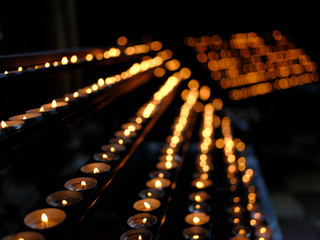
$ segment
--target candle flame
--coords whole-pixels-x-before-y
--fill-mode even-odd
[[[195,201],[200,202],[201,200],[201,196],[200,195],[196,195],[195,197]]]
[[[69,102],[70,98],[69,100],[69,97],[65,97],[64,101],[67,102]]]
[[[126,129],[124,131],[124,135],[127,136],[131,135],[130,134],[130,130]]]
[[[52,103],[52,108],[56,108],[57,107],[57,103],[56,100],[53,100]]]
[[[118,142],[120,145],[124,143],[123,139],[119,139]]]
[[[140,234],[138,237],[138,240],[142,240],[142,236]]]
[[[198,235],[193,235],[192,238],[195,239],[199,239],[201,237]]]
[[[94,174],[96,174],[100,172],[98,168],[94,168],[93,171]]]
[[[263,233],[261,234],[266,233],[267,229],[265,227],[261,227],[260,229],[260,233]]]
[[[171,169],[172,167],[172,163],[170,161],[166,161],[165,166],[167,169]]]
[[[192,221],[194,222],[192,223],[198,224],[200,222],[200,218],[198,217],[194,217]]]
[[[81,181],[81,187],[83,190],[86,186],[86,182],[85,181]]]
[[[199,181],[197,182],[196,183],[196,187],[199,189],[204,188],[204,183]]]
[[[105,159],[109,158],[108,157],[108,155],[106,154],[102,154],[102,158]]]
[[[128,129],[131,133],[132,132],[136,130],[135,126],[131,125],[129,127],[128,125]]]
[[[200,209],[202,207],[198,204],[196,204],[195,207],[195,209]]]
[[[75,98],[79,97],[79,93],[78,92],[74,92],[73,95],[74,99]]]
[[[143,202],[144,205],[146,209],[150,209],[151,207],[149,203],[147,202]]]
[[[110,152],[115,152],[116,151],[115,147],[111,147],[110,150]]]
[[[155,188],[162,188],[162,184],[160,180],[156,180],[155,183]]]
[[[23,119],[24,120],[28,119],[27,118],[24,114]]]
[[[44,108],[42,106],[39,110],[39,112],[44,112]]]
[[[1,128],[5,128],[8,127],[6,123],[4,122],[6,121],[1,121]]]
[[[42,213],[41,216],[41,222],[45,225],[49,224],[48,223],[48,216],[44,213]]]
[[[164,173],[160,172],[158,175],[159,178],[163,178],[164,177]]]
[[[143,218],[142,223],[146,224],[145,223],[147,222],[147,218]]]
[[[68,204],[67,200],[62,200],[62,205],[66,206]]]
[[[151,192],[147,192],[147,196],[150,197],[152,196],[152,193]]]

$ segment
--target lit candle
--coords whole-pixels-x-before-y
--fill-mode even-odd
[[[33,229],[46,229],[54,227],[58,225],[63,222],[66,217],[66,216],[65,212],[59,209],[55,208],[46,208],[44,209],[40,209],[32,212],[27,215],[24,219],[24,223],[29,227]]]
[[[165,188],[171,185],[171,181],[169,179],[163,178],[154,178],[150,180],[146,183],[146,186],[149,188],[153,188],[160,189]]]
[[[62,101],[53,100],[51,103],[48,103],[40,106],[45,109],[56,109],[56,111],[58,111],[64,109],[68,107],[68,102]]]
[[[115,161],[120,159],[118,155],[111,153],[97,153],[99,154],[95,154],[93,157],[95,161],[107,162],[111,161]]]
[[[139,200],[134,203],[133,208],[139,211],[147,212],[152,211],[160,207],[161,204],[160,201],[154,198],[147,198]]]
[[[180,160],[180,156],[176,154],[164,154],[159,157],[159,161],[175,161],[179,162]]]
[[[142,125],[137,123],[131,122],[130,123],[126,123],[121,125],[121,127],[123,130],[127,129],[131,132],[137,131],[141,130],[142,126]]]
[[[170,170],[178,167],[178,163],[174,161],[161,161],[156,164],[157,169],[164,170]]]
[[[144,198],[160,198],[164,196],[165,194],[163,190],[161,189],[149,188],[151,189],[145,189],[139,192],[139,197]]]
[[[269,227],[264,225],[260,225],[260,226],[256,228],[255,233],[255,237],[256,235],[257,239],[262,238],[265,240],[270,240],[272,236],[272,231]]]
[[[191,185],[194,187],[199,188],[197,189],[202,189],[210,187],[212,185],[212,181],[209,179],[196,179],[192,181]]]
[[[124,130],[117,131],[115,132],[115,136],[119,138],[134,138],[138,135],[137,134],[134,130],[133,132],[128,129],[124,129]]]
[[[207,238],[209,233],[208,230],[200,226],[191,226],[193,227],[189,227],[183,230],[183,234],[186,239],[202,239]]]
[[[45,240],[44,236],[41,234],[37,232],[33,231],[23,231],[25,232],[20,232],[13,235],[7,236],[2,239],[4,240]]]
[[[103,145],[101,148],[101,150],[108,153],[109,152],[116,154],[119,154],[125,151],[126,150],[126,146],[118,144],[106,144],[108,145]]]
[[[26,113],[38,113],[42,114],[43,117],[48,117],[55,114],[56,113],[56,109],[54,108],[55,109],[51,108],[47,108],[41,107],[40,108],[36,108],[32,109],[26,111]]]
[[[82,166],[80,170],[85,173],[90,174],[94,174],[105,173],[109,171],[110,171],[111,166],[105,163],[90,163],[83,166]]]
[[[190,194],[189,196],[189,200],[197,202],[202,202],[206,201],[210,199],[210,195],[207,193],[203,191],[198,191],[200,192],[195,192]]]
[[[72,205],[77,203],[81,201],[83,197],[81,193],[79,192],[68,190],[64,190],[53,193],[46,198],[46,202],[50,205],[54,207],[64,207]]]
[[[209,204],[202,202],[197,202],[190,204],[188,208],[188,211],[191,212],[210,212],[211,210],[211,206]]]
[[[40,121],[42,119],[42,115],[39,113],[27,113],[23,114],[10,117],[9,120],[12,121],[25,121],[25,123],[34,123]]]
[[[133,228],[144,228],[149,227],[153,225],[157,222],[157,217],[148,213],[142,213],[131,216],[127,221],[128,225]]]
[[[185,218],[185,222],[191,225],[201,225],[205,224],[210,221],[210,216],[203,212],[194,212],[196,213],[191,213],[186,216]]]
[[[24,122],[25,121],[1,121],[0,125],[0,129],[1,137],[4,137],[9,135],[20,129],[23,126]]]
[[[242,216],[244,214],[245,210],[245,208],[239,204],[235,204],[235,205],[229,207],[228,210],[228,211],[232,216],[237,217]]]
[[[164,170],[158,170],[154,171],[148,173],[150,174],[148,174],[150,178],[170,178],[171,176],[171,175],[170,171]]]
[[[87,177],[78,177],[80,178],[76,178],[68,180],[64,185],[66,189],[71,190],[77,191],[81,191],[91,189],[95,187],[97,183],[97,180],[93,178]]]
[[[142,228],[137,228],[139,229],[133,229],[126,232],[120,237],[120,240],[151,240],[153,235],[152,236],[152,232],[146,229]]]

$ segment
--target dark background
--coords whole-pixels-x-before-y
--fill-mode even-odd
[[[92,0],[88,1],[65,0],[45,1],[1,0],[0,5],[0,55],[75,47],[98,46],[111,46],[115,44],[118,37],[125,34],[129,40],[140,42],[144,35],[148,35],[163,42],[164,46],[176,51],[182,62],[193,64],[187,59],[183,59],[185,50],[182,46],[184,37],[219,34],[225,39],[233,33],[253,31],[262,34],[276,29],[289,36],[297,46],[303,48],[313,61],[319,63],[319,40],[317,2],[311,1],[209,1],[147,1],[104,1]],[[226,102],[226,109],[231,116],[237,133],[245,142],[253,144],[263,169],[264,174],[284,235],[286,239],[319,239],[320,225],[320,181],[319,172],[320,168],[319,139],[319,83],[293,88],[238,102]],[[190,69],[203,70],[198,66],[189,65]],[[205,78],[210,73],[197,74]],[[14,98],[15,91],[10,92]]]

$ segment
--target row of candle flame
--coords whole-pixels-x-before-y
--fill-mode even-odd
[[[194,48],[197,53],[197,60],[202,63],[206,64],[206,66],[211,72],[211,78],[219,82],[220,88],[227,89],[231,89],[228,96],[233,100],[239,100],[269,93],[278,90],[285,89],[318,81],[317,64],[309,59],[311,58],[300,48],[296,48],[294,44],[288,41],[288,38],[276,29],[272,34],[275,44],[266,44],[264,39],[253,32],[249,33],[233,34],[228,42],[223,40],[219,35],[210,36],[202,36],[198,38],[190,37],[185,40],[186,45]]]
[[[0,77],[4,77],[14,73],[22,73],[36,70],[46,68],[55,67],[63,65],[64,66],[68,65],[94,61],[95,60],[99,61],[119,57],[123,55],[128,56],[143,54],[147,53],[151,51],[160,51],[162,47],[162,43],[159,41],[153,41],[143,44],[138,44],[130,46],[124,47],[128,41],[124,35],[118,38],[117,42],[120,47],[112,47],[106,50],[94,50],[91,52],[84,55],[83,53],[75,54],[67,56],[63,56],[61,59],[50,62],[45,62],[42,64],[31,66],[25,66],[27,67],[20,66],[16,69],[8,70],[10,69],[4,71],[3,74],[0,74]]]
[[[270,240],[272,237],[272,230],[265,223],[265,215],[261,209],[259,203],[257,203],[257,197],[258,193],[253,181],[255,174],[254,170],[246,167],[246,158],[242,156],[237,158],[237,154],[245,149],[243,148],[235,148],[235,143],[231,131],[231,121],[229,117],[224,117],[221,122],[221,129],[224,140],[224,145],[223,149],[226,165],[226,175],[230,185],[230,192],[232,196],[232,204],[228,210],[231,215],[232,223],[234,225],[233,230],[235,235],[231,240],[249,240],[251,233],[256,240]],[[249,217],[248,223],[244,219],[247,214]],[[253,234],[249,228],[251,227],[255,230]],[[245,199],[243,199],[242,193],[244,190]],[[247,224],[251,225],[248,227]]]
[[[136,112],[136,116],[128,123],[122,125],[122,130],[115,132],[115,140],[110,140],[111,144],[104,145],[100,148],[105,152],[93,155],[94,160],[99,162],[90,163],[85,165],[81,168],[81,172],[95,176],[110,170],[110,166],[104,162],[119,160],[119,154],[126,150],[125,143],[131,143],[131,139],[137,135],[136,132],[142,128],[142,124],[154,115],[163,101],[165,97],[169,95],[175,88],[181,80],[188,78],[190,75],[190,70],[186,68],[182,68],[181,70],[176,72],[166,80],[164,84],[155,92],[150,101],[145,104]],[[81,192],[94,188],[97,184],[97,179],[90,177],[79,177],[67,181],[64,185],[68,190],[59,191],[48,196],[47,203],[53,206],[66,207],[74,204],[82,200],[82,196]],[[63,222],[66,217],[64,211],[58,208],[44,208],[32,212],[27,215],[24,220],[25,224],[31,228],[36,229],[45,229],[54,227]],[[158,53],[156,57],[152,59],[144,60],[145,61],[153,61],[155,58],[157,62],[153,64],[153,67],[158,66],[173,55],[167,50]],[[28,239],[28,237],[33,237],[36,239],[44,239],[42,235],[36,232],[22,232],[13,236],[14,238],[19,237],[19,239]],[[157,181],[154,183],[148,183],[160,188],[167,182],[161,181]],[[150,209],[153,205],[146,203],[142,204],[146,209]],[[69,196],[72,201],[67,200]],[[141,71],[140,70],[135,72],[137,73]],[[11,235],[7,238],[10,239]]]
[[[149,173],[151,179],[146,182],[147,189],[141,191],[139,195],[142,199],[138,200],[133,204],[133,208],[138,211],[143,213],[139,213],[129,218],[128,221],[129,226],[134,229],[129,230],[122,234],[121,239],[152,239],[152,232],[146,229],[156,223],[157,219],[157,216],[150,214],[146,214],[146,212],[151,212],[161,207],[161,202],[157,199],[164,196],[165,192],[162,190],[172,185],[170,178],[173,173],[173,170],[178,167],[180,159],[179,153],[181,150],[181,144],[184,140],[185,134],[189,126],[192,115],[193,108],[197,101],[199,94],[197,90],[193,89],[189,93],[180,109],[179,115],[174,121],[172,127],[172,135],[167,137],[167,143],[161,150],[162,155],[159,157],[159,161],[156,165],[157,170]]]
[[[11,132],[22,127],[25,121],[33,122],[36,121],[43,116],[47,116],[55,113],[55,112],[67,107],[70,102],[74,102],[80,99],[83,99],[87,97],[91,94],[100,90],[105,89],[110,87],[114,84],[123,81],[140,73],[158,67],[164,63],[164,62],[172,57],[172,52],[169,50],[165,50],[157,53],[154,58],[148,57],[139,63],[135,63],[127,70],[119,74],[105,78],[99,78],[97,82],[92,84],[89,86],[79,89],[72,93],[66,94],[63,99],[55,99],[50,103],[45,104],[38,108],[27,110],[25,114],[17,115],[9,118],[9,121],[1,121],[0,129],[10,128]],[[157,94],[158,98],[156,100],[160,101],[163,96],[167,94],[169,87],[166,87]],[[172,78],[170,82],[173,82]],[[175,83],[170,84],[174,85]],[[5,135],[7,135],[5,131]]]

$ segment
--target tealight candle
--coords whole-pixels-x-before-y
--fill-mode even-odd
[[[149,188],[153,188],[160,189],[165,188],[171,185],[171,181],[169,179],[163,178],[154,178],[152,179],[148,181],[147,180],[146,186]]]
[[[119,160],[119,156],[115,154],[111,153],[97,153],[99,154],[95,154],[93,157],[95,161],[99,161],[106,162]]]
[[[48,117],[54,115],[56,113],[56,109],[54,108],[49,108],[39,107],[41,108],[37,108],[31,109],[26,111],[26,113],[38,113],[42,114],[43,117]]]
[[[147,198],[139,200],[134,203],[133,208],[139,211],[147,212],[152,211],[160,207],[161,204],[160,201],[154,198]]]
[[[188,208],[188,211],[191,212],[210,212],[211,210],[211,205],[208,204],[203,202],[201,203],[196,202],[191,204],[190,204]]]
[[[54,100],[50,103],[48,103],[40,106],[45,109],[56,109],[56,111],[58,111],[64,109],[68,107],[68,102],[62,101],[58,101]]]
[[[178,164],[177,162],[173,161],[161,161],[156,164],[156,168],[162,170],[170,170],[176,168],[177,168]]]
[[[130,227],[135,228],[144,228],[149,227],[153,225],[157,222],[157,217],[148,213],[141,213],[131,216],[127,221],[127,223]]]
[[[65,93],[64,97],[69,99],[70,102],[74,102],[88,97],[88,94],[84,92],[80,92],[76,91],[77,92],[66,94]]]
[[[0,125],[0,129],[1,137],[4,137],[11,134],[17,130],[18,130],[23,126],[24,122],[25,121],[1,121]]]
[[[125,138],[117,137],[115,138],[113,138],[109,140],[109,143],[114,144],[121,144],[119,145],[124,144],[131,144],[132,142],[133,141],[129,138]]]
[[[185,222],[191,225],[201,225],[205,224],[210,221],[210,216],[203,212],[194,212],[196,213],[191,213],[186,216],[185,218]]]
[[[77,191],[81,191],[91,189],[95,187],[97,183],[97,180],[93,178],[87,177],[77,177],[79,178],[74,178],[67,181],[64,185],[66,189]]]
[[[234,204],[236,205],[233,205],[228,208],[228,212],[233,216],[237,216],[235,217],[242,216],[244,214],[245,210],[245,208],[239,204]]]
[[[194,240],[199,239],[203,239],[207,237],[209,233],[208,230],[200,226],[193,226],[188,228],[187,228],[183,230],[183,234],[186,239],[190,239]]]
[[[151,231],[150,231],[146,229],[141,228],[139,229],[133,229],[126,232],[120,237],[120,240],[151,240],[153,236]]]
[[[66,217],[66,216],[65,212],[59,209],[55,208],[46,208],[44,209],[40,209],[32,212],[27,215],[24,219],[24,221],[25,225],[33,229],[46,229],[54,227],[58,225],[63,222]]]
[[[131,132],[130,130],[126,129],[124,130],[116,131],[115,134],[116,137],[121,138],[134,138],[138,135],[137,134],[136,132]]]
[[[160,198],[164,196],[165,194],[163,190],[162,189],[158,189],[152,188],[150,189],[145,189],[139,192],[139,197],[144,198]]]
[[[31,231],[23,231],[25,232],[20,232],[13,235],[7,236],[2,239],[3,240],[45,240],[44,236],[41,234],[37,232]]]
[[[83,197],[81,193],[79,192],[68,190],[63,190],[54,193],[50,195],[46,198],[46,202],[50,205],[56,207],[65,207],[73,205],[81,201]]]
[[[131,132],[137,131],[141,130],[142,126],[142,125],[137,123],[131,122],[130,123],[126,123],[121,125],[121,127],[123,130],[127,129]]]
[[[152,178],[170,178],[171,176],[170,172],[166,170],[158,170],[150,172],[149,173],[149,177]]]
[[[194,187],[199,188],[197,189],[202,189],[210,187],[212,185],[212,181],[209,179],[196,179],[192,181],[191,185]]]
[[[34,123],[40,121],[42,119],[42,115],[39,113],[24,113],[26,114],[22,114],[10,117],[9,120],[14,121],[25,121],[25,123]]]
[[[240,224],[236,224],[232,229],[233,234],[236,235],[250,237],[250,230],[247,226]]]
[[[263,238],[263,239],[267,240],[271,239],[272,235],[272,231],[269,227],[264,225],[260,225],[260,226],[256,228],[255,232],[255,236],[259,239],[259,238]]]
[[[192,201],[198,202],[202,202],[206,201],[210,199],[210,195],[204,191],[198,191],[200,192],[195,192],[190,194],[189,196],[189,200]]]
[[[180,160],[180,156],[176,154],[170,155],[172,154],[164,154],[159,157],[159,161],[175,161],[179,162]]]
[[[90,163],[83,166],[82,166],[80,170],[85,173],[91,174],[95,174],[104,173],[110,171],[111,166],[105,163]]]
[[[106,144],[108,145],[103,145],[101,148],[101,150],[105,152],[109,152],[117,154],[124,152],[126,150],[126,146],[119,144]]]

